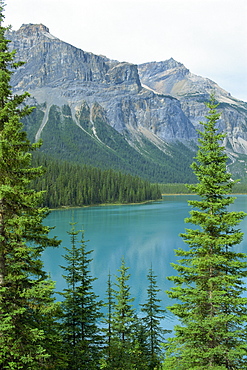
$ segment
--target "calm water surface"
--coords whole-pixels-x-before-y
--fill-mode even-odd
[[[174,249],[186,247],[179,234],[192,225],[184,223],[184,218],[189,216],[190,207],[186,203],[193,196],[165,196],[162,201],[153,202],[146,204],[137,205],[105,206],[52,211],[45,221],[46,226],[56,226],[50,235],[57,235],[62,241],[60,248],[51,248],[45,251],[43,257],[46,270],[51,273],[51,278],[56,281],[56,290],[61,291],[65,286],[60,265],[64,265],[64,260],[62,256],[65,253],[62,246],[70,246],[70,238],[67,233],[70,229],[69,222],[77,222],[77,229],[83,229],[88,250],[93,250],[92,257],[91,274],[98,279],[94,282],[94,291],[102,300],[105,296],[106,284],[109,272],[114,280],[121,263],[121,258],[124,257],[131,276],[129,281],[132,296],[136,298],[135,303],[136,307],[141,303],[145,303],[147,283],[146,276],[151,265],[157,277],[157,282],[161,292],[159,297],[162,301],[162,305],[166,306],[171,303],[165,293],[172,283],[168,281],[166,277],[176,274],[170,263],[175,261]],[[247,212],[247,195],[239,195],[229,210]],[[247,234],[242,242],[236,250],[247,253]],[[247,231],[247,218],[239,224],[243,232]],[[170,322],[172,327],[172,316]]]

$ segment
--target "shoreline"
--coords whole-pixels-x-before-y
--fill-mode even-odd
[[[109,206],[113,206],[120,205],[118,206],[132,205],[145,204],[154,202],[162,200],[163,199],[157,199],[155,200],[148,200],[140,202],[124,203],[102,203],[89,205],[71,206],[62,206],[55,208],[49,208],[49,211],[64,210],[80,208],[99,207]],[[182,195],[189,196],[194,196],[198,194],[190,193],[162,193],[162,197],[171,196],[184,196]],[[228,195],[231,195],[229,196],[247,195],[247,193],[233,193]]]
[[[49,208],[50,211],[61,210],[73,209],[80,208],[98,207],[109,206],[113,206],[120,205],[118,206],[132,205],[145,204],[158,201],[160,201],[163,199],[159,198],[161,199],[143,201],[141,202],[123,203],[102,203],[89,205],[73,206],[62,206],[55,208]]]

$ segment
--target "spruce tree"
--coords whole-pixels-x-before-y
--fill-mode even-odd
[[[13,71],[23,63],[14,62],[15,53],[8,50],[8,41],[5,37],[6,28],[2,26],[4,2],[0,0],[0,369],[31,369],[46,368],[50,366],[49,362],[50,350],[54,353],[51,346],[55,345],[57,338],[55,334],[50,328],[54,326],[53,317],[57,310],[57,306],[54,302],[53,293],[53,285],[48,281],[40,258],[43,250],[48,246],[57,246],[59,242],[48,237],[49,229],[41,223],[48,213],[47,209],[38,207],[41,201],[42,194],[30,189],[30,181],[42,174],[42,168],[31,168],[31,152],[40,146],[40,144],[30,144],[20,120],[32,110],[22,104],[29,94],[13,95],[11,90],[10,81]],[[55,357],[59,358],[58,352]]]
[[[148,369],[152,370],[161,368],[162,358],[162,348],[161,343],[164,342],[164,336],[168,331],[162,328],[161,324],[161,320],[164,319],[166,310],[162,309],[160,304],[161,300],[156,295],[161,291],[157,286],[156,278],[151,267],[147,276],[149,283],[147,290],[147,298],[146,303],[141,305],[141,310],[144,314],[144,317],[142,318],[144,325],[144,334],[146,338],[146,345],[147,349],[146,354],[148,365]]]
[[[187,221],[196,226],[182,234],[183,240],[189,245],[189,250],[178,249],[175,254],[181,258],[179,264],[173,264],[179,275],[170,278],[176,286],[168,293],[170,297],[180,301],[169,308],[179,319],[182,324],[175,326],[175,337],[171,339],[164,369],[201,369],[247,369],[246,312],[247,299],[242,296],[246,290],[244,279],[247,275],[246,254],[236,252],[233,247],[241,242],[243,233],[236,227],[245,216],[243,212],[230,212],[228,206],[234,202],[234,198],[229,195],[234,183],[231,179],[231,175],[227,171],[227,157],[222,142],[224,134],[218,132],[216,125],[220,115],[216,110],[217,105],[212,95],[210,102],[206,104],[209,109],[209,113],[206,117],[206,121],[201,123],[203,129],[200,133],[199,147],[196,159],[192,166],[198,180],[197,184],[188,187],[200,197],[188,202],[193,208]]]
[[[104,320],[106,327],[104,330],[107,343],[106,346],[106,353],[107,361],[109,361],[111,357],[111,343],[112,335],[113,335],[112,331],[113,317],[112,319],[114,303],[113,292],[112,282],[110,272],[108,275],[107,285],[107,289],[106,294],[107,292],[107,298],[105,306],[107,307],[107,312],[106,316]]]
[[[72,227],[69,233],[71,237],[71,245],[69,248],[65,247],[67,253],[63,256],[67,264],[63,268],[66,273],[63,277],[65,278],[68,287],[61,293],[64,298],[62,305],[63,311],[61,329],[62,327],[62,336],[68,364],[66,368],[70,370],[84,369],[89,370],[99,368],[100,361],[102,340],[101,333],[99,326],[102,315],[100,311],[102,304],[94,293],[92,284],[95,279],[91,276],[89,266],[92,260],[89,256],[93,250],[87,251],[86,248],[83,231],[79,231],[75,229],[75,223],[72,223]],[[82,237],[78,246],[77,236],[81,232]]]
[[[121,265],[118,270],[119,274],[116,278],[115,289],[111,289],[110,293],[111,295],[111,333],[110,348],[107,349],[111,356],[105,356],[105,359],[102,364],[102,369],[114,370],[113,369],[123,370],[140,369],[137,365],[137,360],[138,344],[135,339],[136,339],[134,334],[136,327],[135,325],[138,321],[136,317],[135,310],[132,303],[135,299],[131,297],[130,291],[130,287],[128,283],[130,276],[128,273],[128,267],[126,267],[124,258],[122,258]],[[140,366],[144,365],[138,359]],[[108,303],[109,301],[109,295],[108,297]]]
[[[115,285],[116,285],[116,289],[114,291],[115,303],[114,308],[114,312],[113,316],[114,320],[113,328],[114,332],[119,338],[122,343],[129,340],[131,334],[133,322],[134,322],[135,310],[132,303],[134,300],[130,293],[130,286],[128,285],[128,281],[131,275],[127,273],[129,268],[126,267],[124,258],[122,258],[121,265],[119,269],[119,276],[116,277],[117,281]]]

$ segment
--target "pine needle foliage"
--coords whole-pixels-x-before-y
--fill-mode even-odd
[[[245,279],[247,275],[246,254],[237,252],[234,247],[242,241],[243,233],[236,227],[245,216],[245,212],[230,212],[228,206],[234,202],[234,198],[229,195],[234,184],[226,168],[227,158],[222,142],[225,135],[217,131],[216,124],[220,116],[217,112],[217,105],[212,95],[210,102],[205,105],[210,109],[205,122],[201,122],[203,129],[200,133],[198,153],[192,167],[199,183],[188,187],[200,197],[188,202],[193,208],[186,222],[193,224],[196,228],[188,229],[181,235],[188,246],[188,250],[178,249],[175,254],[182,259],[172,266],[177,270],[178,275],[169,278],[176,285],[167,294],[179,302],[169,308],[179,319],[182,324],[175,326],[175,336],[170,340],[164,369],[184,370],[191,369],[201,370],[206,369],[220,370],[231,369],[247,369],[247,345],[246,340],[247,298],[243,297],[246,290]]]
[[[31,369],[50,368],[49,358],[53,352],[53,343],[58,339],[52,329],[54,322],[53,318],[56,314],[58,307],[54,302],[53,293],[53,283],[48,281],[40,258],[43,250],[49,246],[56,246],[60,243],[55,239],[48,238],[49,228],[44,226],[42,222],[48,213],[47,209],[37,207],[41,200],[41,194],[29,188],[30,181],[42,174],[42,168],[31,168],[31,152],[40,146],[40,143],[30,144],[24,131],[20,120],[33,110],[28,107],[20,108],[28,94],[16,95],[12,94],[10,83],[12,72],[22,64],[15,61],[15,53],[8,51],[8,41],[5,37],[6,28],[2,26],[4,6],[4,2],[0,0],[0,369]],[[55,357],[59,358],[58,352]]]
[[[134,323],[135,311],[132,304],[135,299],[131,297],[130,290],[130,285],[129,287],[128,282],[130,275],[126,266],[124,258],[122,258],[121,265],[118,270],[120,275],[116,277],[117,281],[115,285],[116,285],[116,289],[114,291],[115,303],[114,308],[114,312],[113,316],[114,322],[113,329],[115,334],[120,340],[123,343],[129,340],[131,335],[132,327]]]
[[[66,369],[73,370],[81,369],[92,370],[99,368],[100,356],[102,340],[99,324],[102,315],[100,311],[102,304],[94,293],[92,284],[95,279],[91,276],[90,269],[90,264],[92,260],[90,256],[93,250],[87,251],[83,232],[75,229],[75,223],[72,223],[69,234],[71,238],[71,247],[65,247],[66,253],[64,257],[66,264],[63,268],[65,272],[63,276],[67,284],[67,288],[61,293],[64,298],[62,305],[63,312],[61,325],[63,342],[68,364]],[[77,238],[79,233],[81,233],[81,239],[79,243]]]
[[[107,320],[108,328],[106,332],[108,337],[106,349],[104,357],[102,360],[101,368],[107,370],[147,370],[142,345],[140,341],[140,333],[143,327],[140,325],[140,321],[137,317],[133,306],[134,298],[131,297],[130,288],[128,282],[130,275],[126,266],[124,258],[122,258],[120,268],[118,269],[119,275],[116,276],[115,289],[112,288],[111,280],[108,280],[107,298],[108,314]]]
[[[111,343],[112,345],[113,327],[112,329],[113,321],[113,312],[114,302],[112,280],[110,272],[109,271],[107,283],[106,297],[106,301],[104,305],[106,307],[106,311],[107,311],[103,321],[104,321],[105,327],[104,326],[103,331],[105,334],[105,341],[106,339],[105,351],[104,351],[106,355],[105,356],[108,362],[111,360],[112,352]]]
[[[151,266],[147,276],[149,283],[147,290],[147,299],[145,303],[141,305],[141,310],[144,316],[142,317],[145,339],[146,337],[147,354],[146,354],[148,365],[148,370],[161,369],[162,357],[162,348],[161,343],[164,342],[164,336],[168,331],[162,328],[161,324],[161,320],[165,318],[165,310],[161,308],[160,302],[162,300],[158,298],[158,294],[160,290],[157,285],[156,277]]]

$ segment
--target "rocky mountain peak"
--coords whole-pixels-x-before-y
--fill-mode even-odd
[[[184,143],[190,147],[192,141],[196,141],[198,135],[196,131],[199,122],[204,119],[207,110],[204,103],[214,90],[217,99],[220,103],[221,117],[219,123],[220,129],[227,134],[226,145],[228,153],[234,153],[247,154],[247,107],[245,103],[233,98],[215,83],[209,79],[194,75],[181,63],[171,58],[165,61],[145,63],[138,66],[130,63],[111,60],[106,57],[81,50],[51,35],[48,28],[42,24],[25,24],[17,31],[8,31],[7,38],[11,41],[10,49],[16,49],[16,59],[26,63],[12,75],[11,84],[15,93],[26,91],[30,93],[35,102],[33,105],[40,106],[43,116],[42,122],[37,122],[35,137],[42,137],[48,129],[52,132],[55,120],[50,120],[50,116],[54,118],[54,112],[59,112],[64,115],[63,106],[68,106],[75,120],[74,124],[82,131],[86,131],[102,144],[102,136],[100,139],[101,126],[95,126],[98,121],[107,125],[105,129],[104,139],[108,140],[107,131],[111,135],[116,131],[127,139],[129,144],[146,158],[150,156],[152,160],[162,162],[163,155],[167,153],[168,144]],[[87,116],[86,123],[82,119],[78,121],[77,112],[82,112]],[[49,146],[51,133],[45,137]]]
[[[181,63],[172,58],[169,59],[164,61],[156,62],[153,63],[156,65],[156,68],[161,69],[164,71],[165,71],[177,68],[182,68],[186,69],[184,65]]]
[[[36,36],[45,35],[49,37],[49,34],[51,37],[49,30],[49,28],[42,24],[33,24],[29,23],[31,24],[23,24],[18,31],[16,31],[20,36],[25,37],[31,37]],[[54,39],[54,36],[53,37]]]
[[[151,78],[155,76],[159,76],[159,78],[164,75],[169,71],[174,70],[178,71],[179,70],[184,70],[183,74],[189,73],[189,71],[182,63],[178,62],[172,58],[169,59],[164,61],[156,62],[152,62],[144,63],[139,65],[138,68],[141,74],[141,75],[145,73],[145,77]]]
[[[19,90],[30,90],[43,87],[60,88],[60,92],[63,90],[62,94],[68,97],[72,100],[81,100],[82,96],[88,95],[88,84],[94,83],[94,89],[100,90],[102,85],[113,86],[117,86],[121,90],[129,89],[137,93],[141,88],[137,66],[133,64],[124,62],[113,61],[105,57],[86,52],[60,40],[49,33],[49,29],[42,24],[25,24],[17,31],[8,32],[7,37],[11,41],[10,48],[16,50],[16,58],[25,62],[24,66],[15,73],[12,79],[12,86]]]

